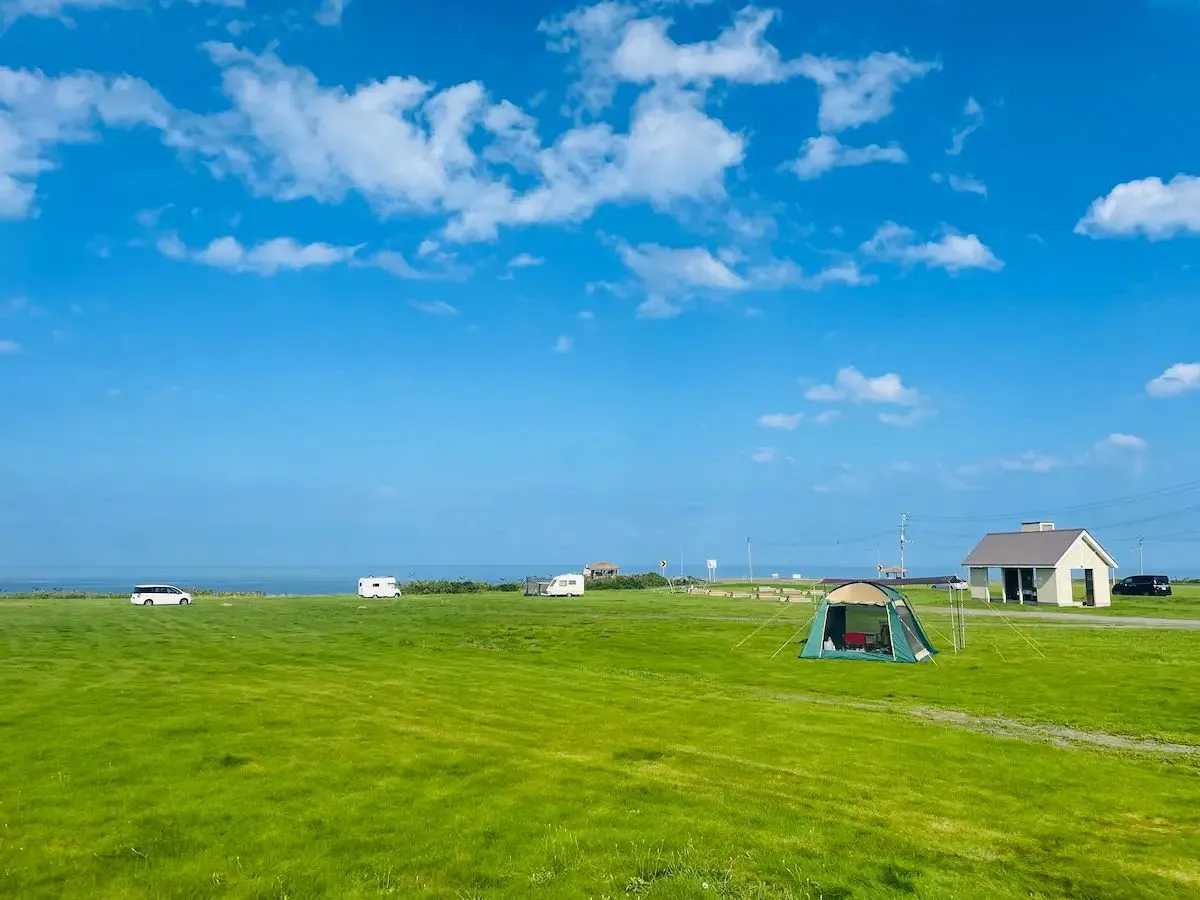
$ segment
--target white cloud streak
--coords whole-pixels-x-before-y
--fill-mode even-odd
[[[1119,184],[1105,196],[1096,199],[1075,226],[1074,233],[1094,238],[1142,236],[1152,241],[1165,240],[1181,235],[1200,235],[1200,177],[1179,174],[1166,183],[1156,176]]]
[[[1175,397],[1187,393],[1200,390],[1200,363],[1177,363],[1169,367],[1160,375],[1148,382],[1145,387],[1146,393],[1153,397],[1162,398]]]
[[[923,265],[929,268],[941,268],[953,274],[970,269],[999,271],[1004,263],[974,234],[964,236],[950,231],[945,232],[940,239],[923,243],[917,242],[913,231],[894,222],[887,222],[878,229],[873,237],[859,248],[866,255],[907,265]]]
[[[802,180],[812,180],[836,168],[865,166],[872,163],[883,162],[902,164],[908,161],[907,156],[901,147],[894,143],[887,146],[872,144],[861,147],[850,147],[843,145],[834,135],[822,135],[805,140],[798,158],[784,166]]]

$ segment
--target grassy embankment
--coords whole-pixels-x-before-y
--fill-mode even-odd
[[[597,592],[577,601],[485,594],[376,601],[342,598],[199,601],[190,608],[138,608],[120,600],[0,600],[0,897],[457,897],[843,898],[1196,897],[1200,888],[1200,756],[1176,748],[1113,749],[1101,733],[1200,747],[1200,648],[1195,633],[1032,624],[973,621],[968,652],[921,666],[796,660],[797,640],[810,605],[655,593]],[[1011,720],[1088,732],[1063,747],[1050,729],[1020,731]],[[926,619],[943,651],[944,616]]]

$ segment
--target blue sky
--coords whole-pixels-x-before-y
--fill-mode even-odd
[[[763,559],[811,566],[892,563],[895,522],[911,513],[911,565],[957,564],[978,535],[1040,515],[1095,530],[1129,571],[1136,535],[1146,534],[1148,565],[1189,567],[1200,544],[1199,492],[1169,487],[1195,481],[1200,418],[1200,333],[1194,253],[1200,226],[1200,120],[1194,114],[1200,9],[1183,2],[1089,3],[1084,40],[1075,7],[1015,2],[814,3],[787,10],[722,2],[562,3],[269,3],[258,0],[0,0],[0,540],[6,565],[489,563],[612,558],[632,565],[679,553],[741,560],[748,535]]]

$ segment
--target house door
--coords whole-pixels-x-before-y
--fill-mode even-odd
[[[1084,569],[1084,606],[1095,606],[1094,581],[1093,574],[1093,569]]]
[[[1020,602],[1019,582],[1017,569],[1007,568],[1002,570],[1004,599],[1005,602]]]

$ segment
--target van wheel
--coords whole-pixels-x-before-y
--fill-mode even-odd
[[[143,601],[143,605],[148,606],[153,606],[153,600],[149,599]]]

